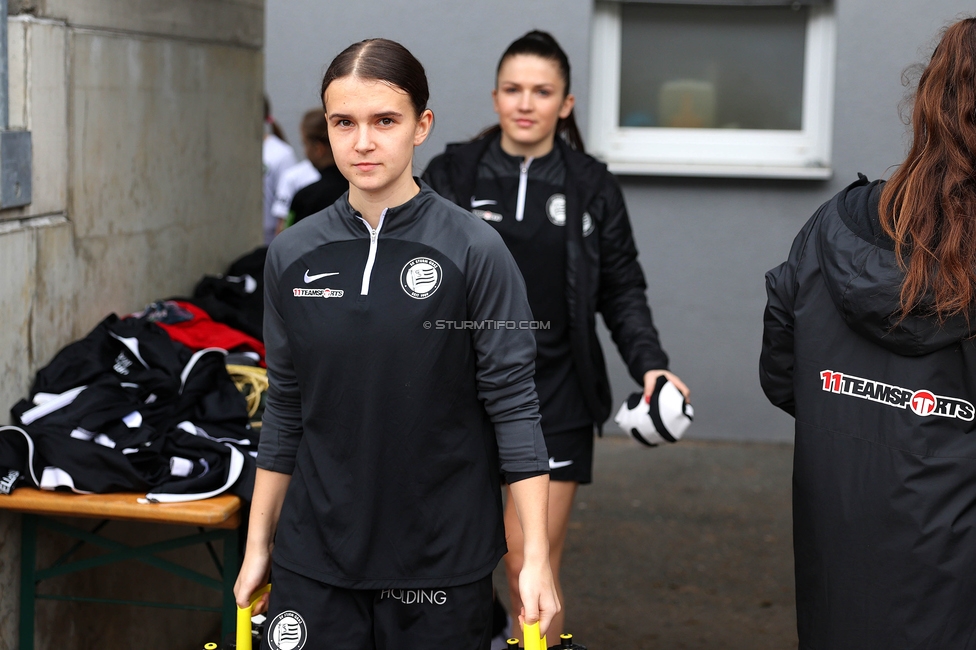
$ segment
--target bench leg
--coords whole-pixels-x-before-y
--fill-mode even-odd
[[[20,611],[19,628],[20,650],[34,650],[35,601],[36,591],[36,536],[37,520],[35,515],[22,514]]]
[[[238,538],[239,530],[226,530],[223,541],[223,552],[224,556],[223,571],[222,638],[226,639],[228,635],[236,634],[237,608],[233,589],[240,569],[239,546]]]

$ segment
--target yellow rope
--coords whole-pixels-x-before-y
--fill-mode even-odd
[[[253,417],[260,406],[262,394],[268,389],[269,383],[267,377],[267,370],[263,368],[241,365],[227,364],[227,370],[237,388],[245,397],[247,403],[249,416]]]

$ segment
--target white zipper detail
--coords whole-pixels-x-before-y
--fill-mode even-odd
[[[388,209],[388,207],[382,211],[377,228],[374,230],[366,220],[361,217],[358,218],[365,224],[370,234],[370,246],[366,265],[364,271],[360,295],[368,295],[371,274],[375,260],[378,236],[383,224],[384,219]]]
[[[524,209],[527,186],[527,179],[529,167],[534,158],[528,156],[520,165],[519,186],[518,190],[517,207],[515,219],[520,222],[524,219]]]

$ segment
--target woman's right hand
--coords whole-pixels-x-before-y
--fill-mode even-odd
[[[249,606],[251,596],[268,582],[270,576],[271,556],[277,524],[285,496],[291,479],[290,475],[263,469],[259,467],[256,471],[249,522],[249,526],[244,558],[234,589],[235,598],[238,607],[245,608]],[[268,596],[264,595],[255,605],[252,611],[255,615],[267,610]]]
[[[657,369],[659,370],[649,370],[644,375],[644,398],[646,402],[650,403],[650,399],[655,387],[658,377],[664,375],[679,391],[684,396],[685,400],[690,401],[690,390],[683,382],[683,381],[670,371]]]
[[[249,548],[246,552],[234,589],[235,598],[238,608],[247,608],[250,604],[251,596],[262,587],[268,583],[270,575],[271,559],[271,550],[256,550]],[[267,610],[269,595],[265,594],[254,604],[252,615],[260,614]]]

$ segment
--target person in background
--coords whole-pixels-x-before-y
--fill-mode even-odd
[[[297,160],[293,148],[287,143],[284,133],[271,114],[270,101],[265,96],[264,101],[264,123],[267,130],[264,136],[262,150],[263,178],[263,211],[262,224],[264,241],[265,245],[270,244],[277,231],[277,221],[272,212],[277,185],[284,171],[296,164]]]
[[[321,109],[312,109],[304,114],[300,126],[305,159],[284,171],[278,183],[272,208],[272,214],[277,220],[277,233],[281,231],[285,226],[292,200],[297,191],[321,179],[320,169],[334,164],[328,141],[327,124]]]
[[[506,551],[500,484],[502,473],[508,481],[526,545],[520,581],[524,620],[545,630],[559,608],[550,568],[547,536],[548,466],[533,377],[535,342],[529,330],[431,328],[431,321],[530,320],[531,315],[519,269],[496,232],[412,177],[414,149],[426,140],[433,122],[426,74],[420,62],[401,45],[383,38],[351,44],[332,61],[323,78],[321,92],[337,166],[350,183],[346,197],[285,231],[269,247],[265,271],[265,338],[269,385],[258,454],[245,555],[234,590],[241,606],[272,576],[266,639],[271,650],[296,647],[401,650],[428,648],[488,649],[492,635],[492,571]]]
[[[793,512],[797,626],[801,650],[976,649],[976,407],[976,43],[976,17],[948,26],[920,78],[914,97],[911,150],[888,182],[862,177],[820,207],[797,235],[786,262],[766,274],[767,302],[760,367],[761,386],[772,403],[795,417]]]
[[[318,168],[321,174],[320,179],[297,192],[292,200],[286,227],[325,209],[337,201],[349,188],[349,183],[336,166],[333,159],[331,149],[328,149],[328,163]],[[328,146],[328,139],[324,142]]]
[[[550,467],[549,533],[550,559],[561,601],[565,602],[559,583],[561,558],[577,486],[591,482],[595,426],[600,427],[610,414],[611,395],[603,357],[596,333],[595,312],[600,311],[633,378],[649,398],[659,377],[667,377],[687,398],[689,389],[668,370],[668,358],[661,347],[645,294],[646,286],[620,187],[604,165],[585,153],[573,113],[574,98],[570,91],[570,66],[566,54],[550,34],[533,30],[512,43],[500,58],[492,97],[499,122],[470,143],[455,145],[431,161],[423,177],[433,189],[478,216],[499,232],[521,269],[534,319],[544,324],[535,330],[538,351],[535,376]],[[521,608],[518,578],[524,557],[514,502],[508,498],[505,519],[510,551],[505,557],[513,620]],[[563,631],[564,614],[560,613],[552,623],[552,639]]]

